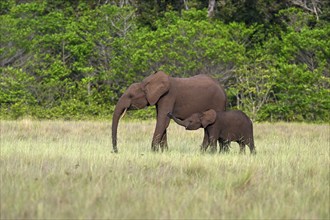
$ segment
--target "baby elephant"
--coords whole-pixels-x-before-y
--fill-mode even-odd
[[[220,147],[219,153],[224,150],[224,144],[228,143],[232,141],[236,141],[240,147],[240,153],[245,153],[245,145],[249,146],[251,154],[256,154],[254,143],[253,132],[253,127],[252,123],[250,119],[246,114],[241,111],[237,110],[218,112],[212,109],[201,113],[195,113],[186,119],[185,120],[181,120],[175,117],[172,113],[168,113],[168,117],[172,118],[177,124],[184,126],[188,130],[196,130],[202,127],[206,129],[209,137],[209,143],[211,146],[211,151],[216,151],[217,147],[217,140],[219,141]],[[204,152],[207,148],[207,146],[204,146]]]

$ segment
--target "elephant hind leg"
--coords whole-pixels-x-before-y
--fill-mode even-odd
[[[256,150],[254,145],[254,141],[252,140],[251,140],[248,145],[250,150],[250,153],[254,155],[256,154]]]
[[[224,140],[220,138],[218,140],[220,148],[219,146],[219,153],[227,153],[229,152],[230,142],[229,140]]]
[[[200,147],[201,152],[205,152],[207,149],[209,145],[210,144],[208,131],[205,129],[204,130],[204,136],[203,141]]]
[[[240,148],[240,152],[238,153],[242,154],[245,154],[245,144],[241,141],[236,142],[239,144]]]
[[[219,147],[219,153],[222,153],[223,151],[224,145],[224,141],[220,138],[218,139]]]

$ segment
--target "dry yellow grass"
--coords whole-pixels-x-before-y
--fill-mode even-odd
[[[198,218],[209,219],[229,218],[278,219],[329,219],[330,152],[329,125],[325,125],[278,123],[274,124],[266,123],[254,125],[257,156],[239,155],[237,145],[233,143],[230,154],[199,154],[199,148],[202,138],[202,130],[190,132],[172,123],[168,131],[169,151],[164,153],[151,153],[150,144],[155,121],[126,121],[119,125],[118,140],[119,154],[111,154],[111,124],[107,122],[41,121],[23,120],[21,121],[1,121],[1,153],[0,157],[1,173],[1,219],[38,218],[108,218],[177,218],[194,219]]]

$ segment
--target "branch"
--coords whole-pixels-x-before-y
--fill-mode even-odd
[[[320,2],[317,0],[311,0],[312,8],[310,8],[307,4],[307,0],[292,0],[292,4],[312,13],[315,14],[317,20],[319,20],[319,15],[318,15],[321,11],[317,4]]]

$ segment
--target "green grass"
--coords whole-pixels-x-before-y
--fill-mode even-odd
[[[230,154],[201,154],[198,149],[202,139],[203,131],[186,131],[181,127],[172,123],[168,131],[169,151],[164,153],[152,153],[150,147],[155,121],[144,122],[134,121],[120,123],[118,134],[119,154],[111,154],[111,122],[40,121],[22,120],[20,121],[1,121],[1,153],[0,157],[1,175],[1,219],[37,218],[41,219],[68,218],[82,219],[111,218],[153,218],[218,219],[223,218],[240,219],[329,219],[330,161],[330,125],[325,125],[277,123],[273,124],[267,123],[255,124],[254,128],[257,156],[250,156],[248,148],[246,155],[238,155],[238,144],[232,143]]]

